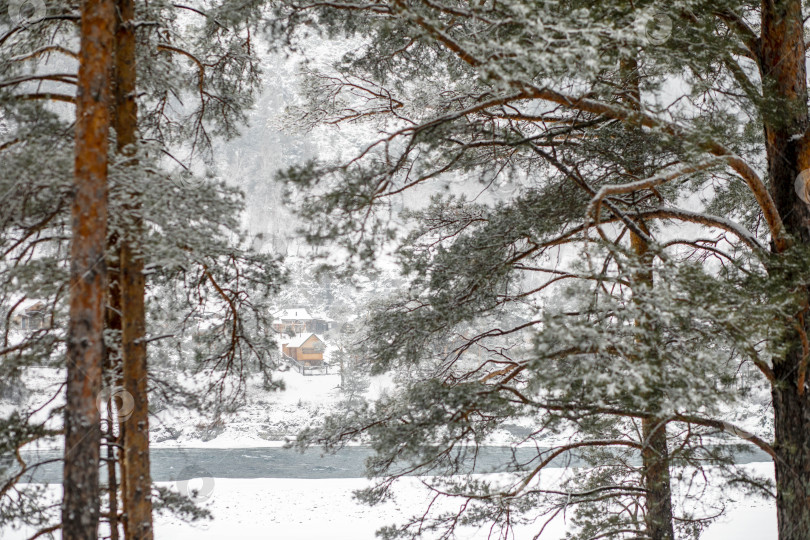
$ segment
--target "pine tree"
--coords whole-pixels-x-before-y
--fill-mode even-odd
[[[75,90],[78,55],[76,49],[80,18],[79,11],[55,10],[49,24],[44,24],[43,13],[37,10],[28,19],[4,5],[1,11],[3,33],[0,69],[4,83],[0,90],[2,171],[0,175],[3,195],[0,243],[3,252],[0,283],[3,311],[3,346],[0,356],[3,379],[11,386],[23,389],[29,369],[58,367],[64,370],[67,335],[71,222],[70,213],[74,198],[75,131],[62,114],[76,104]],[[32,442],[62,435],[64,409],[39,402],[24,390],[13,400],[14,411],[3,419],[2,454],[17,456],[12,463],[4,462],[0,500],[0,522],[3,526],[23,522],[46,532],[58,530],[62,524],[41,509],[48,504],[36,486],[19,486],[41,465],[42,460],[22,458],[20,450]],[[38,305],[41,321],[38,327],[22,330],[16,320],[32,302]],[[94,511],[92,499],[80,513],[89,512],[91,522]],[[72,48],[64,47],[61,40],[69,35],[73,40]],[[84,412],[91,415],[96,403],[82,403],[93,408]],[[90,429],[89,440],[93,439],[92,424],[79,429]],[[51,69],[33,69],[40,62]],[[93,352],[101,344],[88,342]],[[43,417],[35,417],[42,408]]]
[[[108,139],[111,123],[111,102],[110,83],[113,63],[114,29],[114,2],[110,0],[89,0],[81,6],[81,42],[76,100],[75,153],[76,157],[75,190],[71,213],[72,219],[70,302],[67,343],[67,377],[65,419],[65,454],[63,480],[64,492],[62,507],[62,537],[69,540],[77,539],[94,540],[98,537],[99,505],[99,474],[100,418],[95,399],[101,391],[106,276]]]
[[[362,152],[343,162],[311,162],[283,173],[282,180],[315,193],[302,213],[313,216],[308,237],[319,245],[336,241],[359,261],[371,262],[391,233],[384,215],[397,195],[447,180],[451,193],[410,214],[412,231],[397,241],[402,268],[411,278],[411,288],[372,316],[366,354],[379,370],[426,363],[432,377],[407,384],[397,398],[388,397],[348,418],[334,418],[320,435],[307,433],[303,440],[340,444],[347,432],[364,433],[380,454],[369,473],[389,477],[370,498],[382,498],[402,461],[421,465],[412,470],[458,472],[459,443],[481,443],[498,425],[517,418],[535,418],[538,445],[554,434],[577,433],[576,440],[537,456],[537,465],[510,490],[472,481],[441,490],[477,506],[468,519],[501,523],[522,511],[555,513],[569,504],[582,505],[580,535],[672,536],[654,514],[661,481],[644,484],[626,466],[613,469],[621,475],[587,476],[565,493],[547,492],[532,483],[550,455],[595,446],[619,449],[598,454],[613,466],[634,453],[663,455],[664,444],[654,441],[658,429],[669,432],[670,465],[712,460],[734,476],[729,455],[701,442],[705,437],[734,436],[774,456],[780,539],[810,536],[805,467],[808,458],[805,339],[807,202],[803,190],[807,113],[801,2],[536,2],[514,1],[495,3],[380,2],[367,5],[344,2],[279,7],[279,29],[295,43],[295,27],[317,28],[333,36],[362,37],[362,44],[326,71],[310,70],[304,84],[310,98],[299,117],[308,126],[372,121],[380,137],[370,139]],[[773,391],[774,444],[729,423],[743,399],[735,378],[740,364]],[[640,92],[628,88],[625,67],[636,62]],[[469,368],[468,353],[479,345],[488,350],[487,359]],[[681,515],[678,522],[698,534],[704,518]],[[436,354],[431,345],[460,336],[449,354]],[[444,516],[434,526],[454,527],[458,516]],[[525,332],[534,336],[532,350],[519,346]],[[518,324],[503,323],[510,312],[524,317]],[[470,323],[477,329],[472,335],[458,330]],[[513,337],[507,347],[491,341]]]
[[[82,424],[94,434],[98,459],[98,408],[103,409],[110,498],[100,517],[110,520],[114,536],[123,510],[126,536],[143,538],[151,534],[151,484],[148,475],[147,389],[160,392],[166,379],[152,380],[153,370],[159,371],[167,348],[176,350],[194,334],[194,347],[185,351],[197,375],[202,372],[208,380],[208,406],[239,397],[255,363],[267,374],[275,365],[268,304],[283,276],[274,257],[250,250],[240,223],[244,195],[203,170],[212,164],[211,143],[215,137],[235,135],[258,84],[258,59],[252,43],[262,3],[240,4],[242,11],[225,1],[201,10],[160,2],[119,4],[118,47],[106,47],[118,55],[114,86],[107,77],[108,115],[112,115],[115,138],[110,155],[108,232],[102,253],[133,285],[124,304],[115,303],[116,285],[108,288],[105,381],[111,386],[90,396],[96,424]],[[24,377],[31,366],[64,367],[67,279],[67,253],[72,174],[74,97],[77,24],[80,19],[75,4],[49,3],[31,19],[4,21],[9,29],[2,38],[0,101],[3,121],[3,188],[10,204],[2,209],[2,243],[5,254],[0,281],[5,317],[2,371],[4,378]],[[21,460],[4,470],[0,516],[3,523],[27,522],[45,533],[58,528],[35,486],[23,490],[17,485],[40,464]],[[55,436],[59,425],[53,419],[31,420],[41,403],[26,404],[5,420],[9,428],[1,450],[12,455],[39,438]],[[21,334],[14,319],[30,298],[42,300],[46,324],[35,332]],[[206,512],[188,512],[188,502],[159,489],[155,506],[169,507],[194,520]],[[123,457],[115,452],[116,435],[136,431],[140,438],[130,437],[129,465],[116,474],[115,463]],[[184,323],[166,335],[167,319],[176,318],[186,322],[204,314],[206,329],[200,333]],[[104,401],[127,391],[139,410],[116,412],[116,401],[103,408]],[[83,511],[99,510],[98,466],[95,462],[95,481],[81,485],[96,492]],[[123,373],[118,363],[122,350],[136,385],[120,388]],[[179,21],[189,12],[202,24],[187,26]],[[123,498],[119,506],[115,483],[120,477]],[[139,23],[132,27],[124,17],[132,17],[134,7]],[[95,525],[87,524],[82,533],[92,535],[98,516]],[[145,348],[150,342],[148,379]],[[124,250],[124,265],[116,254]],[[123,326],[113,321],[121,313]]]
[[[200,227],[199,215],[208,228],[222,226],[242,237],[236,217],[242,209],[234,191],[210,185],[189,172],[199,161],[210,161],[212,136],[234,134],[255,89],[258,58],[251,50],[251,32],[257,24],[260,1],[236,14],[227,1],[201,9],[162,3],[148,5],[122,4],[119,36],[117,89],[119,121],[116,127],[118,147],[124,165],[118,193],[118,228],[110,239],[118,266],[121,313],[121,380],[123,389],[133,397],[135,408],[119,430],[122,443],[122,495],[125,537],[151,538],[151,483],[149,479],[147,338],[145,265],[149,265],[153,283],[194,291],[198,305],[184,305],[179,312],[192,316],[212,294],[220,302],[223,325],[209,323],[212,331],[202,335],[209,351],[219,353],[200,358],[197,368],[220,374],[212,383],[213,397],[223,399],[224,388],[233,383],[238,394],[245,382],[244,356],[256,358],[265,373],[274,366],[269,361],[268,321],[246,325],[243,319],[261,313],[267,295],[275,290],[280,277],[273,259],[230,245],[219,230],[200,230],[190,235],[189,227]],[[159,151],[182,163],[186,178],[155,191],[155,182],[167,182],[147,172],[160,168],[150,147],[136,138],[136,128],[142,138],[160,142]],[[189,207],[169,219],[164,215],[166,198]],[[199,264],[200,278],[186,284],[189,267],[174,262],[182,260]],[[180,23],[181,14],[187,11],[205,23],[190,29]],[[138,35],[125,18],[136,19],[154,21]],[[145,113],[138,116],[134,98],[143,87]],[[184,106],[169,114],[173,96],[184,96]],[[160,234],[146,235],[144,223],[160,223]],[[177,69],[177,59],[191,59],[190,73]],[[185,147],[191,151],[185,159],[174,156],[175,149]],[[175,343],[184,340],[184,330],[170,336]],[[174,79],[165,79],[168,67],[176,74]],[[159,258],[150,265],[149,255]]]

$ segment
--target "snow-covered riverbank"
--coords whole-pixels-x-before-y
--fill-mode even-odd
[[[200,489],[207,497],[200,503],[212,512],[214,520],[190,525],[171,516],[157,515],[155,524],[156,540],[221,540],[227,538],[289,540],[312,540],[324,538],[331,540],[373,540],[375,531],[382,526],[398,522],[425,509],[427,493],[419,478],[406,478],[395,486],[395,499],[375,507],[362,505],[353,499],[352,492],[370,485],[366,479],[341,479],[313,480],[291,479],[222,479],[216,478],[181,484],[179,489]],[[742,499],[736,503],[730,503],[727,514],[707,530],[702,540],[776,540],[776,521],[774,503],[758,500]],[[542,538],[552,540],[562,539],[571,517],[560,514],[548,528]],[[489,529],[463,527],[459,538],[473,540],[486,539]],[[0,530],[0,536],[5,540],[24,540],[32,534],[31,530]],[[520,526],[515,531],[514,540],[529,540],[538,531],[536,526]],[[773,467],[769,464],[745,465],[763,474],[773,474]],[[559,470],[544,475],[542,482],[554,483]],[[458,506],[458,501],[444,501],[442,509],[448,510]],[[51,484],[48,488],[55,497],[61,494],[60,486]],[[177,482],[160,484],[178,489]],[[436,536],[426,535],[426,540]]]

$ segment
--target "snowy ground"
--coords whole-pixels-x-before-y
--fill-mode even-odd
[[[338,374],[304,376],[296,372],[288,371],[273,375],[277,378],[283,380],[286,390],[269,393],[253,385],[248,388],[247,402],[236,412],[225,416],[215,425],[211,425],[211,420],[187,410],[164,410],[151,420],[153,446],[158,447],[186,447],[233,448],[270,446],[274,442],[281,445],[286,438],[294,438],[299,431],[333,411],[343,396],[339,388],[340,378]],[[378,394],[388,381],[379,379],[371,382],[369,394]]]
[[[416,478],[408,478],[397,485],[396,500],[377,507],[364,506],[352,499],[352,491],[369,485],[369,481],[362,479],[338,480],[238,480],[216,479],[208,506],[216,518],[207,524],[192,527],[173,518],[162,518],[156,525],[156,539],[169,538],[176,540],[214,540],[236,535],[246,539],[312,540],[322,538],[333,540],[372,540],[378,527],[398,522],[425,509],[427,491]],[[707,540],[776,540],[775,505],[761,501],[745,501],[731,508],[724,518],[710,527],[701,538]],[[566,529],[566,519],[562,515],[545,530],[542,538],[553,540],[563,539]],[[487,539],[490,528],[481,529],[467,527],[460,530],[459,538],[472,540]],[[531,539],[537,532],[537,527],[518,527],[514,535],[515,540]],[[772,466],[768,464],[749,465],[761,473],[772,473]],[[555,475],[564,473],[549,471],[542,483],[557,483]],[[449,510],[460,503],[447,502],[443,508]]]
[[[399,522],[425,508],[426,492],[417,479],[409,478],[397,485],[396,500],[374,508],[362,505],[353,499],[352,492],[369,484],[365,479],[315,480],[291,479],[214,479],[192,481],[187,485],[172,483],[162,483],[184,492],[189,487],[210,490],[210,497],[201,503],[215,516],[213,521],[190,525],[172,516],[160,515],[156,517],[155,530],[157,540],[219,540],[224,538],[298,540],[326,538],[333,540],[371,540],[380,526]],[[270,393],[264,391],[256,384],[250,386],[246,406],[212,424],[211,419],[186,410],[165,410],[152,417],[151,423],[154,447],[239,448],[277,446],[306,426],[333,411],[344,395],[339,391],[339,375],[304,376],[292,371],[279,374],[287,386],[286,391]],[[702,537],[709,540],[728,540],[746,538],[761,540],[776,540],[776,523],[773,504],[760,501],[744,500],[729,508],[723,519],[710,527]],[[61,384],[63,375],[55,370],[38,369],[31,373],[31,385],[39,389],[32,398],[49,394]],[[375,398],[392,384],[390,378],[371,379],[366,397]],[[561,515],[542,537],[554,540],[563,538],[567,523]],[[26,540],[34,533],[30,530],[0,530],[0,539]],[[474,540],[486,538],[488,530],[465,528],[459,538]],[[495,436],[489,444],[504,444],[520,439],[507,431]],[[514,536],[516,540],[531,539],[537,530],[519,527]],[[772,464],[761,463],[745,466],[772,475]],[[56,500],[61,494],[61,485],[52,485],[48,488]],[[550,472],[543,481],[552,481]]]
[[[224,538],[298,540],[312,540],[326,538],[333,540],[371,540],[379,526],[396,522],[424,509],[426,492],[417,478],[409,478],[399,484],[396,490],[396,500],[373,508],[361,505],[352,499],[352,491],[368,485],[368,481],[363,479],[332,480],[268,479],[254,480],[216,479],[190,484],[187,488],[200,489],[209,496],[202,504],[214,514],[214,521],[191,525],[168,516],[157,516],[155,527],[157,540],[220,540]],[[775,510],[772,503],[744,501],[729,509],[728,515],[708,529],[702,538],[709,540],[735,540],[739,539],[776,540]],[[563,538],[567,522],[561,515],[544,534],[542,538],[556,540]],[[486,539],[488,530],[464,528],[458,538],[473,540]],[[30,536],[31,530],[0,530],[0,537],[9,540],[21,540]],[[515,530],[515,540],[531,539],[537,531],[527,526]],[[756,468],[758,472],[772,474],[772,466],[767,463],[746,466]],[[54,496],[62,492],[59,486],[51,486]],[[550,473],[542,482],[556,482]],[[451,508],[453,503],[447,503],[444,508]],[[177,484],[167,484],[177,489]]]

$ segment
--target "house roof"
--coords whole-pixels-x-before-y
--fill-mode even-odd
[[[290,348],[294,348],[301,347],[310,337],[314,336],[315,338],[323,343],[323,339],[319,336],[313,333],[303,334],[289,341],[286,346]]]
[[[309,320],[332,321],[322,313],[311,312],[306,308],[290,308],[282,310],[274,315],[274,322],[278,321],[303,320]]]
[[[44,306],[44,301],[40,299],[32,298],[28,298],[19,303],[16,307],[16,311],[28,310],[32,308],[39,309]]]
[[[293,308],[283,310],[274,316],[279,320],[309,320],[314,319],[307,310],[306,308]]]
[[[15,306],[14,315],[15,318],[23,316],[28,316],[37,314],[45,307],[45,303],[43,300],[35,299],[26,299]]]

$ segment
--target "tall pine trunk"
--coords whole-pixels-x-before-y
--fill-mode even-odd
[[[646,492],[645,521],[648,537],[652,540],[674,540],[674,531],[668,448],[667,443],[667,421],[654,417],[642,418],[642,480]],[[639,285],[653,286],[652,262],[647,242],[631,231],[631,244],[644,268],[635,278]],[[655,403],[656,395],[649,396],[651,404]],[[647,230],[643,223],[638,224],[645,233]]]
[[[127,421],[124,456],[126,518],[125,525],[127,539],[149,540],[153,539],[148,415],[146,346],[145,341],[145,309],[144,298],[145,282],[142,259],[134,251],[128,241],[122,245],[121,259],[124,315],[122,340],[123,352],[123,374],[124,388],[133,396],[134,408],[131,416]]]
[[[123,388],[132,395],[134,408],[126,424],[126,435],[123,440],[123,461],[125,518],[125,535],[128,540],[149,540],[153,538],[148,416],[145,304],[145,281],[142,257],[134,246],[143,233],[140,221],[135,215],[131,227],[121,241],[119,282],[121,289],[122,327],[122,348]],[[131,154],[137,141],[136,69],[136,44],[134,26],[135,9],[134,0],[116,0],[119,17],[116,34],[115,128],[117,136],[117,152]],[[134,200],[127,207],[127,211],[138,211],[138,193],[126,193]]]
[[[810,136],[807,132],[808,118],[804,39],[801,0],[775,0],[762,2],[762,33],[759,54],[765,104],[764,115],[769,177],[772,196],[784,222],[785,230],[796,243],[810,245],[810,209],[797,195],[794,184],[801,171],[810,167]],[[810,405],[803,378],[805,360],[799,335],[794,335],[786,353],[780,358],[775,358],[773,368],[776,381],[772,391],[775,419],[775,468],[777,491],[777,520],[780,540],[805,540],[810,538]],[[806,316],[797,316],[798,321],[807,331]]]
[[[70,299],[67,350],[67,378],[65,416],[65,445],[63,478],[62,535],[63,540],[97,540],[100,498],[99,488],[100,416],[96,403],[101,387],[104,352],[103,334],[106,280],[105,250],[107,239],[107,186],[108,140],[110,121],[110,81],[115,13],[113,0],[87,0],[82,4],[80,49],[76,109],[74,196],[71,210],[72,226]]]
[[[648,535],[651,540],[674,540],[674,530],[667,436],[667,423],[659,418],[651,417],[642,419],[642,481],[646,491],[645,520]],[[620,69],[621,73],[623,90],[622,100],[628,108],[639,111],[641,96],[639,67],[636,58],[630,58],[622,61]],[[649,247],[645,240],[631,231],[631,245],[644,269],[636,275],[636,282],[640,285],[653,286],[652,258],[649,253]],[[636,177],[644,175],[644,156],[639,152],[638,156],[625,156],[630,162],[627,172]],[[643,222],[638,222],[639,228],[647,234],[648,230]],[[651,396],[651,400],[656,400],[655,396]]]
[[[655,418],[644,418],[642,422],[642,435],[644,439],[644,445],[642,451],[642,472],[646,494],[645,522],[650,540],[674,540],[674,529],[667,440],[666,421]]]

